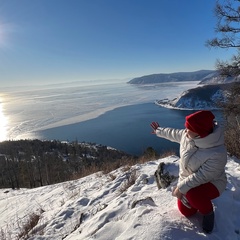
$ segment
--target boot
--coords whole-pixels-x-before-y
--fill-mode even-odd
[[[203,216],[203,220],[202,225],[203,231],[207,233],[211,233],[214,227],[214,213],[213,211],[208,214]]]

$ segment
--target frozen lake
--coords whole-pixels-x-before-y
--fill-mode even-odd
[[[173,150],[177,151],[179,145],[157,137],[151,133],[150,123],[153,121],[158,121],[162,126],[166,126],[178,128],[184,128],[185,116],[193,112],[194,111],[183,111],[164,108],[151,103],[143,103],[141,104],[133,105],[117,108],[111,111],[105,113],[96,118],[81,122],[36,132],[35,134],[36,138],[43,139],[55,139],[73,141],[77,140],[81,142],[83,141],[97,143],[113,147],[135,155],[141,155],[147,147],[151,146],[160,153],[166,150]]]
[[[158,99],[168,98],[172,99],[184,91],[190,88],[196,87],[198,82],[189,82],[147,85],[139,85],[141,86],[127,84],[126,81],[112,80],[113,81],[83,82],[33,87],[27,87],[3,89],[0,96],[1,140],[16,139],[31,139],[36,138],[43,139],[74,140],[95,142],[105,145],[109,145],[129,152],[138,154],[147,146],[153,145],[149,141],[149,137],[155,141],[160,141],[150,134],[149,121],[154,121],[156,120],[165,125],[181,126],[184,122],[184,115],[189,114],[186,112],[161,108],[155,105],[154,101]]]

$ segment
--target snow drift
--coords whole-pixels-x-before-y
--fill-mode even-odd
[[[171,186],[166,189],[158,190],[154,177],[154,173],[159,163],[163,161],[169,166],[173,174],[178,174],[178,157],[172,156],[166,158],[148,162],[143,164],[138,164],[130,168],[121,168],[106,174],[99,172],[88,176],[81,179],[33,189],[24,189],[16,190],[0,189],[0,224],[1,234],[7,239],[15,240],[33,213],[39,216],[37,224],[28,234],[28,239],[41,240],[59,239],[74,240],[88,240],[92,239],[105,240],[160,240],[174,239],[181,240],[191,239],[198,240],[203,239],[240,240],[240,165],[237,159],[229,158],[226,167],[228,182],[226,189],[222,196],[213,201],[216,215],[214,231],[209,235],[205,235],[201,229],[202,216],[198,213],[190,218],[186,218],[180,214],[177,208],[176,199],[171,194]],[[134,181],[129,185],[132,176]]]

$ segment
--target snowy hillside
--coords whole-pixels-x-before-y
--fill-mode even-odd
[[[160,161],[166,162],[169,170],[172,174],[177,175],[178,169],[178,157],[172,156],[142,164],[138,164],[130,168],[124,168],[118,169],[106,175],[100,172],[78,180],[32,189],[24,189],[16,190],[0,189],[0,233],[1,239],[20,239],[16,236],[25,230],[25,236],[27,227],[36,219],[33,231],[29,233],[29,237],[21,239],[48,240],[56,240],[60,239],[73,240],[88,240],[92,239],[105,240],[173,240],[194,240],[206,239],[217,240],[240,240],[240,166],[236,159],[229,158],[226,168],[228,183],[226,190],[221,197],[214,201],[216,216],[215,227],[213,233],[206,236],[201,229],[202,216],[198,214],[190,218],[183,217],[178,211],[175,198],[171,194],[171,188],[158,190],[153,175]]]
[[[228,89],[232,86],[229,84],[218,84],[214,85],[206,85],[191,89],[185,91],[176,98],[175,98],[171,100],[167,99],[159,100],[156,101],[156,104],[164,107],[182,109],[190,109],[199,110],[206,109],[204,110],[210,109],[208,110],[215,109],[219,109],[220,106],[219,103],[225,102],[228,91]]]
[[[214,73],[210,74],[202,80],[199,84],[222,84],[227,83],[240,82],[240,78],[238,77],[233,77],[227,76],[229,77],[220,76],[217,72],[217,71]]]

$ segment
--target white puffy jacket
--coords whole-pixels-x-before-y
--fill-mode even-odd
[[[214,132],[203,138],[197,138],[191,139],[187,137],[185,128],[181,130],[170,128],[165,128],[159,127],[156,131],[156,135],[174,142],[180,143],[180,152],[179,175],[179,179],[177,185],[181,193],[186,194],[190,189],[198,186],[205,183],[210,182],[215,185],[221,195],[224,190],[226,186],[227,182],[225,171],[225,166],[227,162],[227,153],[226,149],[224,145],[224,137],[222,128],[216,124],[213,131]]]

